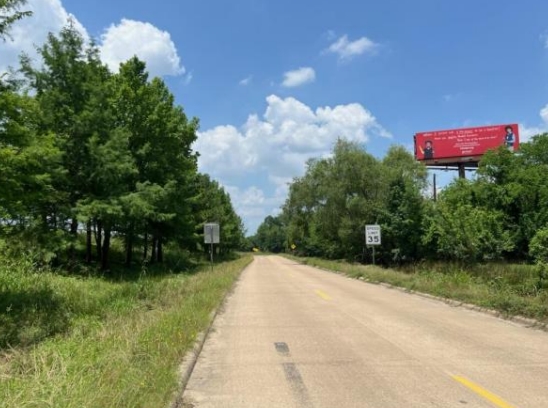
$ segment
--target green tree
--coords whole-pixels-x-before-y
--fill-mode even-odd
[[[24,18],[32,15],[32,11],[20,11],[20,7],[26,4],[28,2],[25,0],[0,0],[0,39],[5,41],[6,37],[9,37],[9,30],[14,23]]]
[[[149,82],[145,64],[135,57],[120,66],[120,72],[115,78],[115,94],[113,103],[116,108],[116,125],[125,129],[129,135],[129,148],[137,170],[128,186],[128,196],[124,199],[125,207],[125,219],[122,228],[125,235],[126,251],[126,264],[131,265],[134,241],[142,230],[144,246],[143,254],[146,259],[148,251],[149,236],[152,236],[151,259],[154,263],[163,261],[163,246],[170,238],[189,245],[194,228],[191,210],[192,192],[192,182],[196,173],[196,155],[192,152],[191,145],[196,139],[198,124],[196,119],[188,120],[183,110],[174,104],[174,97],[161,79],[155,78]]]
[[[274,217],[272,216],[267,216],[263,222],[258,228],[256,235],[254,237],[255,244],[262,250],[276,253],[283,252],[287,246],[287,238],[286,229],[281,216]]]
[[[53,228],[70,233],[69,237],[70,259],[75,262],[75,247],[77,239],[79,214],[78,207],[80,201],[87,200],[95,194],[96,185],[92,175],[96,172],[93,166],[93,159],[90,153],[90,144],[93,137],[104,143],[108,140],[112,122],[109,118],[108,97],[110,74],[100,61],[97,48],[93,45],[87,46],[72,22],[61,30],[59,36],[50,34],[46,43],[39,50],[42,61],[41,68],[34,68],[27,57],[22,58],[23,70],[31,86],[36,92],[36,99],[41,111],[40,132],[49,132],[55,135],[55,142],[62,154],[63,176],[56,177],[54,188],[59,192],[58,199],[45,217]],[[91,261],[91,220],[87,220],[87,260]]]
[[[230,196],[226,192],[216,181],[212,180],[208,175],[197,174],[194,185],[196,194],[193,200],[193,210],[195,226],[194,236],[197,247],[207,251],[209,249],[202,246],[203,238],[203,227],[205,223],[212,222],[216,222],[220,224],[221,234],[221,243],[219,247],[221,252],[225,254],[240,248],[244,245],[245,237],[245,233],[242,220],[236,213],[231,202]]]

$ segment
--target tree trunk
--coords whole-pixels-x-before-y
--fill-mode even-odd
[[[152,245],[151,252],[151,263],[155,263],[157,259],[157,243],[158,241],[156,235],[153,235]]]
[[[146,261],[148,253],[148,232],[145,231],[144,237],[143,252],[143,260]]]
[[[70,232],[72,235],[76,236],[77,234],[78,223],[77,219],[73,218],[71,221]]]
[[[86,227],[87,228],[86,245],[86,261],[89,265],[92,261],[92,227],[91,220],[88,220]]]
[[[69,260],[70,263],[74,263],[76,255],[75,250],[76,247],[78,222],[74,217],[71,221],[70,228],[70,234],[72,235],[72,239],[68,248]]]
[[[157,250],[157,259],[158,263],[163,263],[163,252],[162,237],[160,236],[157,240],[158,249]]]
[[[126,238],[126,258],[125,263],[126,267],[130,267],[132,262],[133,248],[133,227],[132,223],[129,227]]]
[[[102,224],[100,220],[96,220],[96,231],[95,235],[96,243],[97,258],[98,260],[102,260]]]
[[[110,244],[111,232],[109,227],[106,227],[104,233],[104,238],[102,250],[102,257],[101,268],[104,272],[105,271],[109,269],[109,256]]]

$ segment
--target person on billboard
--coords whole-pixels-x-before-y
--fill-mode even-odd
[[[433,159],[434,154],[433,145],[431,141],[427,140],[425,143],[425,145],[424,150],[420,145],[419,148],[420,150],[423,155],[423,159],[427,160],[429,159]]]
[[[511,151],[515,150],[514,149],[515,137],[513,130],[511,126],[506,126],[505,130],[506,132],[504,142],[505,142],[505,146]]]

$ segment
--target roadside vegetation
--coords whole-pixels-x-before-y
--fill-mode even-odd
[[[97,45],[87,43],[71,22],[58,36],[50,34],[45,44],[39,48],[39,62],[23,56],[17,73],[0,77],[0,232],[0,238],[4,239],[3,251],[14,257],[30,257],[39,264],[77,269],[80,264],[96,265],[104,271],[111,270],[111,247],[115,239],[123,245],[124,262],[127,267],[143,262],[163,263],[166,245],[174,244],[193,252],[202,251],[204,222],[219,222],[222,228],[221,254],[239,248],[244,237],[242,219],[235,213],[229,194],[216,182],[197,170],[198,152],[193,150],[199,124],[198,118],[188,118],[162,79],[149,77],[145,63],[135,57],[120,65],[119,72],[113,73],[101,62]]]
[[[504,148],[488,152],[482,159],[474,177],[468,180],[458,179],[447,186],[433,199],[428,183],[426,169],[403,147],[393,146],[382,159],[374,157],[357,144],[343,140],[337,142],[330,157],[309,161],[305,175],[292,181],[280,215],[267,217],[259,227],[255,236],[248,238],[248,245],[267,251],[297,255],[305,262],[377,282],[383,282],[487,307],[512,315],[518,314],[545,320],[548,314],[548,143],[548,133],[535,136],[521,145],[519,153],[513,153]],[[369,266],[372,262],[372,249],[365,246],[364,227],[369,224],[379,224],[382,231],[382,245],[376,247],[376,262],[385,269]]]
[[[149,77],[145,63],[135,57],[121,64],[118,72],[111,72],[100,59],[97,46],[85,40],[72,22],[57,35],[50,34],[36,61],[22,55],[20,66],[0,75],[0,407],[165,407],[178,387],[178,365],[198,333],[208,325],[210,315],[251,257],[239,257],[233,252],[241,247],[244,236],[243,222],[236,213],[227,192],[207,175],[197,172],[198,152],[193,149],[199,125],[198,118],[188,118],[162,79]],[[10,41],[9,31],[14,22],[29,15],[25,0],[0,1],[0,43]],[[215,246],[217,265],[212,269],[204,262],[209,248],[204,247],[203,224],[217,221],[221,227],[221,244]]]
[[[263,250],[275,252],[294,252],[298,255],[371,263],[371,250],[365,248],[364,227],[368,224],[379,224],[382,229],[382,245],[376,248],[377,261],[384,265],[401,265],[414,263],[424,260],[457,262],[470,265],[494,261],[521,262],[542,261],[539,251],[530,252],[535,239],[540,247],[546,244],[542,239],[548,232],[548,134],[542,134],[520,145],[520,153],[515,154],[503,148],[488,152],[481,161],[475,177],[469,180],[459,179],[446,186],[433,201],[428,183],[426,169],[404,147],[392,146],[381,160],[366,152],[362,146],[340,139],[334,147],[331,157],[309,161],[305,175],[292,181],[280,215],[267,217],[249,242]]]
[[[196,266],[185,273],[152,272],[144,268],[135,276],[128,279],[109,279],[99,276],[64,276],[47,269],[37,269],[31,262],[1,263],[0,271],[0,407],[163,407],[172,401],[178,386],[178,367],[184,355],[192,346],[197,334],[209,324],[210,314],[218,305],[244,267],[251,261],[251,255],[216,265],[212,271],[208,265]]]

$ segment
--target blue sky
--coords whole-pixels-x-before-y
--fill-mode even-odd
[[[392,143],[411,147],[414,132],[455,127],[517,122],[525,139],[548,128],[548,2],[539,0],[521,2],[506,0],[337,1],[238,0],[134,1],[28,0],[35,13],[33,21],[20,23],[11,43],[0,45],[0,70],[13,61],[20,50],[31,50],[32,42],[40,44],[48,30],[58,30],[67,15],[72,13],[86,35],[97,40],[102,49],[103,59],[115,69],[118,62],[134,54],[146,60],[155,73],[164,77],[188,115],[200,118],[201,126],[197,149],[201,152],[200,169],[221,182],[229,192],[251,234],[266,215],[275,213],[286,197],[288,181],[303,174],[305,159],[327,155],[338,135],[357,141],[373,154],[381,157]]]

